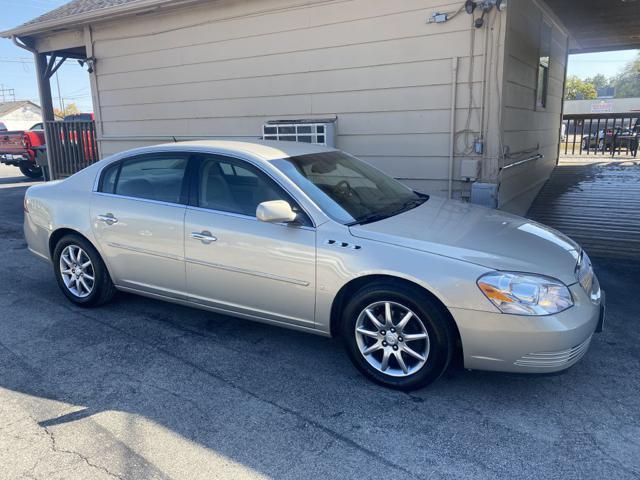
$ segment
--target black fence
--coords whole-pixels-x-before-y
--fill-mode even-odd
[[[568,114],[563,116],[563,123],[560,153],[575,155],[627,155],[636,156],[640,137],[640,112],[629,114]]]
[[[98,155],[95,126],[94,121],[54,121],[46,123],[48,145],[47,143],[50,178],[55,179],[65,178],[98,161]]]

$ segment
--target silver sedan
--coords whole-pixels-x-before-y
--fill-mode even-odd
[[[354,365],[370,379],[388,387],[407,390],[421,387],[437,379],[456,358],[467,368],[511,372],[554,372],[570,367],[585,354],[594,333],[602,328],[604,299],[587,254],[575,242],[555,231],[515,215],[415,192],[366,163],[340,151],[298,143],[201,141],[156,146],[129,151],[107,158],[62,181],[33,186],[26,192],[24,230],[30,251],[52,263],[56,280],[67,299],[81,306],[92,307],[108,302],[118,290],[341,339]]]

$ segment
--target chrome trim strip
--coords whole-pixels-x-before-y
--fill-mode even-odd
[[[530,353],[521,357],[513,363],[518,366],[544,368],[551,368],[564,366],[576,361],[584,355],[588,349],[592,336],[589,336],[585,341],[578,345],[565,350],[554,352],[546,352]]]
[[[121,244],[114,242],[109,242],[108,246],[134,252],[168,259],[173,260],[179,261],[183,261],[182,257],[175,255],[167,254],[151,250]]]
[[[187,263],[199,265],[242,274],[284,282],[300,286],[308,287],[310,283],[306,281],[284,277],[278,275],[235,267],[214,263],[199,260],[188,257],[184,259]]]

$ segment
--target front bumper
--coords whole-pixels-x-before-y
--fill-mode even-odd
[[[575,364],[587,351],[593,334],[601,325],[604,319],[604,295],[600,293],[596,299],[592,299],[578,283],[570,287],[574,301],[574,306],[558,314],[538,317],[510,315],[450,308],[461,335],[465,368],[483,370],[529,373],[543,373],[561,371]]]

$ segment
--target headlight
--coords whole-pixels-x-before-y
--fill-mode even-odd
[[[584,250],[583,250],[580,255],[579,261],[576,267],[576,277],[578,281],[587,294],[591,293],[594,278],[594,274],[591,262],[588,256]]]
[[[570,308],[573,304],[571,293],[564,283],[553,278],[537,275],[506,272],[491,272],[479,278],[477,284],[488,299],[503,313],[521,315],[546,315],[558,313]]]

